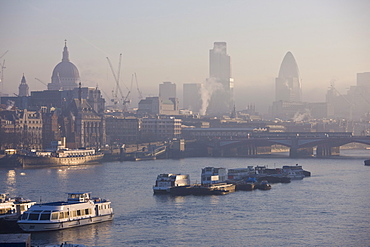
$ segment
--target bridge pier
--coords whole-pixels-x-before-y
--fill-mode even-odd
[[[289,157],[295,158],[298,157],[308,157],[313,156],[313,147],[298,148],[292,147],[291,149],[290,147]]]
[[[220,147],[217,149],[213,149],[211,155],[211,156],[218,157],[242,157],[255,156],[259,154],[270,154],[271,152],[271,146],[258,146],[251,144],[243,144],[245,145],[230,147]]]
[[[331,147],[331,146],[327,144],[322,144],[324,145],[318,145],[316,151],[316,156],[319,157],[333,156],[337,156],[340,155],[340,148],[338,147]]]

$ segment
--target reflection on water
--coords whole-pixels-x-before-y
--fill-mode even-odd
[[[33,245],[40,245],[40,246],[48,244],[48,245],[53,244],[60,244],[63,242],[70,242],[76,244],[83,244],[88,246],[92,246],[96,245],[94,238],[90,238],[90,236],[94,236],[97,238],[112,239],[111,232],[110,230],[112,226],[112,221],[106,222],[68,229],[56,231],[44,232],[40,232],[32,233],[31,238]],[[107,243],[108,247],[110,245],[109,240]]]
[[[15,170],[9,170],[6,177],[6,183],[7,187],[5,192],[11,195],[12,196],[18,196],[14,194],[15,192],[15,186],[14,186],[16,183],[16,174]]]
[[[370,150],[352,152],[343,150],[344,158],[301,159],[279,158],[192,158],[177,160],[159,160],[144,162],[108,162],[101,165],[89,165],[32,169],[0,169],[0,191],[20,195],[35,201],[51,202],[65,200],[67,192],[91,191],[92,195],[110,199],[116,216],[113,221],[58,231],[32,234],[32,245],[39,246],[58,244],[67,241],[93,246],[191,246],[195,245],[210,246],[244,246],[249,245],[272,246],[357,246],[370,246],[370,208],[363,205],[370,205],[369,189],[370,185],[370,167],[364,166],[363,157],[370,157]],[[207,166],[233,168],[262,165],[277,167],[284,165],[293,165],[298,163],[312,173],[312,177],[286,184],[273,184],[272,189],[268,191],[243,191],[220,196],[185,196],[153,195],[153,185],[158,174],[168,172],[189,174],[193,182],[200,181],[201,169]]]

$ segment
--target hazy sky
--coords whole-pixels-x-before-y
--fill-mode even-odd
[[[254,103],[259,111],[264,112],[274,99],[275,79],[278,75],[279,67],[286,52],[291,51],[297,61],[302,80],[303,96],[304,101],[325,101],[325,94],[331,80],[335,80],[336,87],[343,93],[352,85],[356,85],[356,73],[370,71],[370,0],[312,0],[308,1],[222,0],[142,0],[128,1],[66,0],[60,1],[40,0],[0,0],[0,57],[6,50],[10,51],[0,60],[5,62],[3,91],[9,94],[18,93],[18,88],[23,72],[32,91],[47,89],[44,85],[33,78],[38,78],[46,83],[50,82],[53,68],[61,61],[64,39],[68,40],[70,59],[79,69],[81,80],[84,86],[97,86],[110,96],[115,84],[106,57],[108,56],[117,70],[119,54],[123,53],[122,64],[122,81],[130,88],[132,74],[136,73],[143,96],[153,96],[158,94],[158,85],[164,81],[171,81],[177,84],[178,94],[181,99],[182,83],[202,83],[209,76],[209,52],[215,41],[226,41],[232,64],[232,75],[235,81],[235,94],[237,109],[244,109],[247,104]],[[135,85],[132,91],[132,98],[137,98]],[[122,85],[122,89],[126,92],[126,87]]]

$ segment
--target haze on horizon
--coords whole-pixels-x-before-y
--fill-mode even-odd
[[[83,86],[97,86],[110,96],[115,84],[106,57],[110,58],[117,71],[119,53],[123,53],[121,85],[122,89],[127,92],[126,86],[130,87],[132,74],[136,72],[140,88],[144,96],[153,96],[158,94],[158,85],[165,81],[171,81],[177,85],[177,92],[181,103],[183,83],[203,83],[209,75],[209,51],[217,41],[227,41],[227,52],[231,58],[232,77],[235,81],[235,94],[236,106],[238,110],[244,109],[248,104],[255,104],[257,111],[265,112],[274,100],[275,82],[284,55],[290,50],[297,61],[302,81],[303,101],[315,102],[324,101],[326,92],[332,81],[340,92],[344,94],[349,87],[356,84],[356,73],[370,72],[370,2],[358,0],[296,1],[254,1],[246,0],[224,1],[218,0],[190,1],[119,1],[73,0],[59,1],[36,0],[24,1],[0,0],[0,57],[5,51],[10,50],[0,61],[5,61],[3,92],[11,95],[18,92],[18,87],[24,72],[30,91],[45,90],[46,86],[34,79],[38,78],[46,83],[50,82],[53,68],[61,61],[65,38],[70,52],[70,60],[78,67]],[[136,99],[136,85],[133,85],[131,98]]]

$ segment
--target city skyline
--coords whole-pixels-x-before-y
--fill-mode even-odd
[[[214,42],[226,42],[228,46],[228,53],[232,59],[232,75],[235,80],[235,101],[238,109],[244,109],[248,104],[255,103],[257,110],[265,112],[274,99],[275,82],[283,56],[289,51],[293,53],[298,63],[302,82],[302,101],[325,101],[325,94],[331,82],[335,81],[335,86],[344,94],[349,87],[356,84],[356,74],[370,70],[370,49],[367,43],[370,36],[370,18],[367,14],[370,8],[370,4],[362,1],[333,1],[301,3],[291,3],[287,1],[276,3],[267,2],[235,1],[228,2],[216,1],[189,2],[185,3],[177,1],[165,4],[154,1],[121,2],[111,1],[103,5],[96,1],[63,2],[31,1],[26,2],[2,1],[0,10],[1,22],[0,56],[8,51],[0,61],[6,60],[4,72],[4,92],[10,95],[16,94],[24,72],[30,91],[45,90],[47,87],[33,78],[38,78],[47,83],[51,82],[52,70],[61,58],[61,50],[67,38],[70,60],[78,67],[83,86],[98,87],[110,95],[115,83],[107,62],[106,57],[111,59],[116,70],[119,54],[123,53],[122,70],[122,83],[129,87],[132,74],[137,73],[140,88],[145,96],[154,96],[158,91],[158,85],[165,81],[171,81],[181,90],[183,83],[204,83],[209,72],[208,51]],[[218,18],[225,13],[232,13],[226,18]]]

